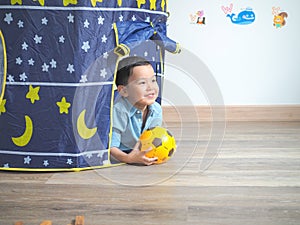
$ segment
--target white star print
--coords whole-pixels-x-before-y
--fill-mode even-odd
[[[17,24],[19,28],[23,28],[24,26],[24,22],[20,20],[19,20]]]
[[[49,24],[48,23],[48,21],[46,17],[45,16],[42,20],[42,24],[45,25]]]
[[[119,17],[119,21],[122,22],[123,20],[123,15],[120,15]]]
[[[88,159],[92,158],[92,153],[88,152],[86,155],[86,156]]]
[[[44,160],[43,163],[43,164],[46,168],[49,164],[48,160]]]
[[[69,23],[74,23],[74,16],[70,13],[67,18],[68,18]]]
[[[7,163],[2,166],[5,168],[9,168],[9,164]]]
[[[136,18],[134,14],[132,17],[132,21],[136,21]]]
[[[84,23],[84,28],[89,28],[89,24],[90,24],[87,19],[86,19]]]
[[[19,75],[20,79],[20,81],[24,81],[25,82],[28,77],[26,76],[25,72]]]
[[[72,73],[76,70],[74,70],[74,65],[70,64],[68,64],[68,66],[67,71],[71,73]]]
[[[71,160],[70,158],[66,160],[68,161],[66,163],[70,165],[73,164],[72,158]]]
[[[36,44],[40,44],[42,40],[42,37],[37,35],[36,34],[34,38],[33,38]]]
[[[101,70],[100,75],[101,77],[105,78],[107,74],[106,69],[105,68]]]
[[[56,68],[57,67],[57,63],[53,58],[50,63],[51,67],[52,68]]]
[[[28,45],[25,41],[22,45],[22,50],[28,50]]]
[[[80,81],[81,83],[85,83],[89,80],[87,80],[87,75],[82,75]]]
[[[10,75],[8,75],[7,80],[10,82],[14,82],[14,76]]]
[[[62,43],[66,42],[65,41],[65,39],[63,35],[62,34],[59,38],[59,42]]]
[[[150,17],[147,17],[145,21],[145,22],[150,23]]]
[[[16,63],[17,65],[21,65],[23,61],[22,60],[19,56],[17,59],[16,57]]]
[[[24,164],[30,164],[31,159],[30,156],[28,156],[24,158]]]
[[[86,52],[89,50],[87,49],[90,49],[89,41],[85,41],[87,42],[83,42],[83,44],[81,48]]]
[[[8,24],[10,24],[13,20],[12,13],[7,13],[5,16],[4,21]]]
[[[33,66],[35,62],[31,57],[28,61],[28,65]]]
[[[105,152],[104,151],[100,151],[97,155],[97,157],[102,158]]]
[[[109,55],[108,52],[104,52],[103,55],[104,58],[107,59]]]
[[[45,62],[42,66],[42,71],[44,72],[48,72],[49,64],[48,66]]]
[[[107,38],[104,34],[102,37],[102,43],[106,43],[107,39]]]
[[[148,52],[146,50],[144,53],[145,58],[146,57],[148,56]]]
[[[104,19],[101,15],[99,18],[98,16],[98,23],[99,25],[103,25],[105,18]]]
[[[161,70],[160,69],[160,65],[161,64],[157,63],[157,71]],[[153,61],[155,61],[154,59]]]

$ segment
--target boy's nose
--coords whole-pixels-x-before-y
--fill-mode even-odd
[[[151,81],[148,81],[147,84],[147,89],[154,89],[156,85],[157,84]]]

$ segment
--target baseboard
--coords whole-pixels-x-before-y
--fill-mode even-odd
[[[163,110],[164,120],[167,122],[173,122],[185,120],[186,122],[207,121],[219,120],[234,121],[290,121],[288,122],[296,121],[300,121],[300,105],[250,105],[243,105],[239,106],[223,106],[225,107],[216,106],[163,106]]]

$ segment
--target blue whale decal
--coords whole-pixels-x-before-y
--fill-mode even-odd
[[[227,18],[228,17],[230,18],[232,23],[241,25],[245,25],[253,23],[255,19],[255,14],[252,10],[252,8],[246,8],[246,9],[242,11],[236,16],[237,15],[233,13],[231,14],[227,14]]]

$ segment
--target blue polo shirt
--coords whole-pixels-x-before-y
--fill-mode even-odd
[[[143,120],[142,117],[142,112],[138,109],[133,106],[127,99],[123,97],[119,97],[116,101],[113,107],[113,123],[112,132],[111,147],[116,147],[123,151],[131,150],[136,144],[142,132],[147,129],[153,127],[162,125],[162,110],[160,104],[156,102],[149,106],[148,107],[149,110],[144,128],[142,129]]]

